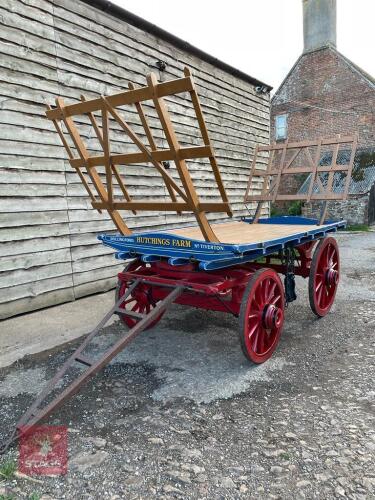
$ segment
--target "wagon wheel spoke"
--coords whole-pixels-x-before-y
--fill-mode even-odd
[[[332,246],[331,251],[328,252],[328,254],[329,258],[328,256],[329,267],[331,267],[333,263],[333,258],[336,252],[335,253],[335,248],[333,247]]]
[[[254,318],[259,318],[259,312],[253,312],[255,313],[250,313],[248,317],[249,319]]]
[[[252,337],[256,331],[259,327],[259,323],[258,322],[254,324],[248,332],[248,338]],[[256,335],[255,336],[256,338]]]
[[[280,295],[276,295],[269,303],[272,305],[276,305],[279,301],[281,299],[281,295],[279,294]]]
[[[135,301],[135,297],[134,299],[133,297],[123,302],[123,307],[124,307],[129,304]]]
[[[268,295],[266,299],[266,303],[270,303],[271,299],[274,295],[274,293],[276,289],[276,283],[273,283],[270,290]]]
[[[317,293],[317,301],[320,305],[321,303],[322,293],[324,288],[325,287],[321,287],[319,291]]]
[[[259,327],[256,331],[256,332],[252,339],[252,347],[255,353],[259,354],[258,344],[259,342],[259,335],[260,329]]]
[[[273,332],[269,332],[271,333],[269,335],[267,331],[265,331],[264,340],[265,350],[267,350],[270,346],[272,344]]]
[[[323,281],[321,279],[317,284],[316,288],[315,289],[316,292],[318,292],[323,285]]]
[[[329,266],[328,249],[329,251],[328,245],[327,247],[324,251],[322,255],[322,264],[324,267],[328,267]]]
[[[261,286],[259,286],[255,292],[254,296],[254,300],[257,308],[260,310],[260,305],[262,302],[262,297]]]
[[[263,354],[265,351],[265,337],[266,333],[264,329],[260,327],[259,332],[257,338],[257,351],[259,354]]]
[[[264,296],[263,294],[264,303],[267,303],[268,301],[269,295],[270,281],[271,280],[268,279],[264,280],[265,285],[264,286]]]
[[[260,306],[259,305],[259,301],[253,300],[251,306],[251,310],[258,313],[259,314],[261,310]]]

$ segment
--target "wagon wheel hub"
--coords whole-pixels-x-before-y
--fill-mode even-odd
[[[329,268],[328,268],[325,274],[325,281],[327,286],[337,285],[339,279],[339,275],[337,271],[331,267]]]
[[[283,319],[283,313],[282,309],[272,304],[267,304],[263,310],[263,324],[265,328],[269,330],[274,328],[278,328],[281,326]]]

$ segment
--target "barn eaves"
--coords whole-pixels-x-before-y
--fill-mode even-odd
[[[257,87],[263,87],[269,93],[273,87],[239,70],[192,45],[186,41],[161,28],[115,4],[107,0],[82,0],[83,2],[104,12],[112,15],[125,22],[143,30],[162,39],[183,50],[225,71],[235,77],[250,83]]]

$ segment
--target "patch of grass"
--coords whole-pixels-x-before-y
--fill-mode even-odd
[[[17,463],[14,461],[9,460],[5,462],[0,465],[0,478],[11,479],[12,479],[17,469]]]
[[[289,453],[285,452],[281,454],[280,453],[280,458],[283,460],[288,460],[292,457],[291,456]]]
[[[39,494],[34,492],[35,493],[33,493],[30,495],[28,500],[40,500],[40,498],[41,498]]]
[[[343,230],[350,231],[357,231],[368,232],[369,230],[369,226],[365,224],[358,224],[356,225],[349,225]]]
[[[288,215],[295,216],[301,215],[302,211],[302,201],[298,200],[296,200],[291,203],[288,208]]]
[[[295,201],[285,203],[280,207],[271,203],[271,208],[270,215],[271,217],[287,215],[293,216],[297,216],[302,214],[302,203],[299,199]]]
[[[283,214],[282,210],[278,209],[280,208],[272,204],[271,205],[270,216],[273,217],[281,215],[283,215]]]
[[[0,495],[0,500],[15,500],[16,498],[15,496],[11,495]]]

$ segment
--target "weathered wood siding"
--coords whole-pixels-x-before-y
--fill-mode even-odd
[[[45,103],[53,104],[55,96],[59,95],[69,102],[77,101],[82,93],[89,97],[116,92],[125,89],[129,80],[141,86],[147,73],[157,70],[154,63],[161,58],[168,66],[162,76],[163,81],[181,76],[185,64],[193,70],[210,135],[216,152],[225,185],[237,217],[246,213],[242,201],[254,145],[269,141],[269,94],[257,94],[252,83],[238,78],[131,25],[76,0],[2,0],[0,7],[1,34],[0,129],[0,318],[47,306],[113,287],[116,274],[120,269],[111,252],[95,240],[97,233],[114,230],[108,217],[92,210],[87,196],[76,174],[70,167],[52,123],[44,117]],[[138,195],[165,194],[153,169],[129,167],[126,174],[131,193]],[[191,145],[197,143],[196,125],[183,97],[176,97],[171,104],[181,141]],[[171,214],[142,213],[136,217],[129,215],[130,226],[136,228],[155,228],[191,223],[192,216]],[[207,166],[194,161],[191,168],[199,193],[209,199],[215,200],[214,182]],[[125,139],[117,127],[115,150],[120,151]],[[89,135],[88,142],[92,151],[98,147]],[[160,130],[154,128],[154,134],[162,141]],[[215,218],[226,218],[225,214],[214,214]],[[157,128],[157,121],[151,119],[152,125]]]

